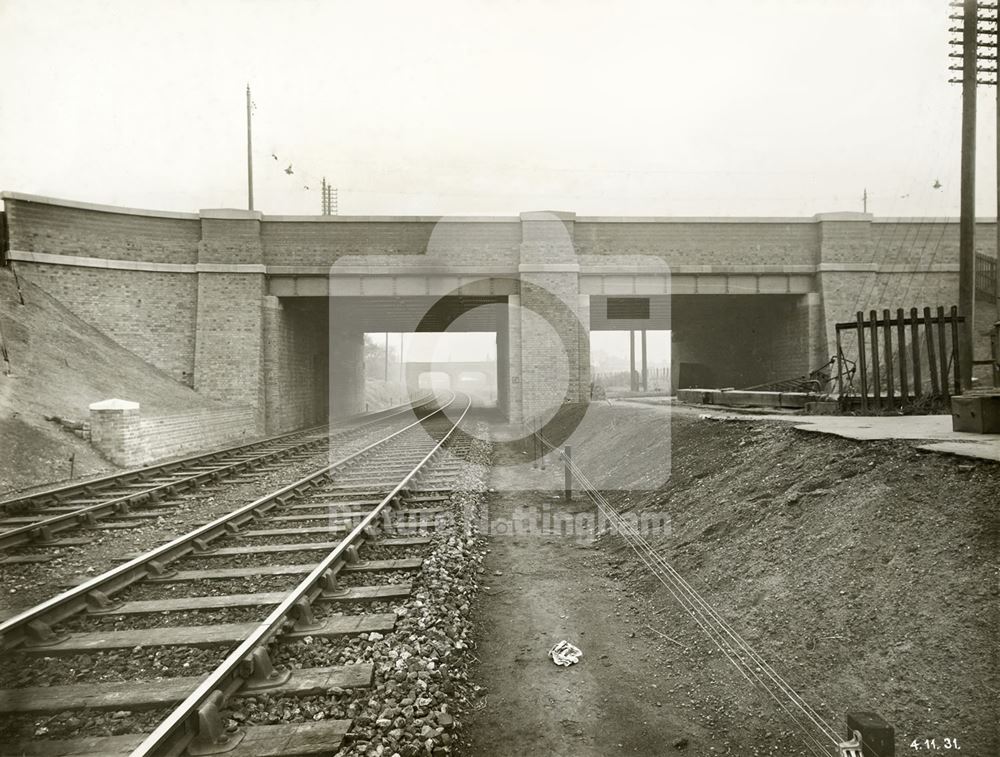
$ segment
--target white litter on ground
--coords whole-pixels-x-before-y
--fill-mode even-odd
[[[579,662],[579,658],[583,655],[582,651],[577,647],[563,639],[550,649],[548,654],[552,658],[556,665],[567,666]]]

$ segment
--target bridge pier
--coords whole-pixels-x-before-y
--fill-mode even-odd
[[[520,295],[510,297],[509,321],[510,341],[510,374],[521,378],[520,382],[511,384],[510,421],[515,422],[546,422],[566,403],[589,402],[590,368],[589,332],[590,328],[589,295],[580,295],[580,265],[573,242],[575,213],[538,212],[521,214],[522,233],[519,270]]]
[[[256,426],[259,433],[265,432],[265,382],[263,362],[263,299],[266,291],[260,232],[261,213],[241,210],[204,210],[201,214],[201,240],[198,246],[197,313],[194,352],[194,388],[209,397],[228,403],[251,405],[255,410]]]
[[[345,318],[338,318],[335,311],[331,317],[329,348],[329,399],[330,417],[339,418],[365,411],[364,332]]]

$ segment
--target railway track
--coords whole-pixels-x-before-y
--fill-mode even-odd
[[[48,489],[20,497],[0,501],[0,564],[43,562],[47,557],[43,554],[8,554],[9,550],[28,545],[39,548],[68,546],[85,542],[86,538],[66,536],[67,532],[80,528],[118,529],[136,527],[167,513],[180,496],[200,487],[236,477],[252,476],[275,465],[308,458],[324,447],[359,431],[390,420],[430,401],[427,397],[414,403],[346,420],[343,428],[332,434],[327,425],[99,478]]]
[[[132,557],[103,575],[81,582],[57,596],[0,624],[0,642],[8,675],[0,678],[6,687],[13,676],[23,682],[55,666],[70,680],[48,685],[0,689],[0,713],[8,722],[6,737],[19,733],[15,720],[50,713],[73,714],[75,738],[68,740],[37,738],[0,746],[0,755],[190,755],[225,753],[252,755],[334,754],[352,729],[352,719],[317,717],[308,722],[249,725],[259,701],[344,694],[373,684],[373,664],[312,665],[318,651],[340,661],[337,644],[374,641],[393,630],[402,611],[391,605],[410,596],[412,575],[420,570],[437,524],[451,511],[450,498],[462,464],[442,454],[452,435],[469,410],[469,398],[453,396],[435,407],[423,407],[424,417],[346,457],[149,552]],[[423,728],[439,735],[449,715],[437,711]],[[401,680],[427,684],[403,665]],[[456,410],[457,421],[446,418],[444,409]],[[410,708],[428,705],[417,695]]]

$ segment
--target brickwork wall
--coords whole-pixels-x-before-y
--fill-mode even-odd
[[[231,404],[244,404],[258,409],[258,429],[264,429],[263,321],[264,275],[257,274],[199,273],[198,281],[197,328],[194,379],[194,388],[209,397]]]
[[[141,409],[92,410],[90,415],[91,443],[113,462],[124,467],[142,466],[166,459],[248,442],[256,436],[255,423],[255,409],[244,406],[165,416],[143,417]]]
[[[513,422],[521,422],[524,418],[524,406],[523,387],[521,382],[522,366],[522,353],[520,295],[513,295],[508,297],[508,309],[506,337],[504,341],[508,357],[507,386],[506,394],[508,418]],[[501,356],[498,349],[498,361]]]
[[[11,230],[11,248],[18,250],[64,255],[165,263],[195,263],[197,258],[201,224],[197,218],[185,219],[114,213],[51,204],[8,200],[6,204]]]
[[[134,409],[90,410],[90,426],[91,444],[110,460],[119,466],[132,467],[140,465],[150,454],[144,442],[140,424],[141,422],[140,407]]]
[[[822,263],[839,265],[878,264],[879,272],[825,271],[817,275],[818,285],[823,297],[823,313],[828,351],[832,355],[836,350],[835,323],[854,320],[859,309],[868,315],[871,309],[889,308],[894,315],[897,308],[921,308],[958,305],[958,272],[931,270],[935,266],[958,266],[958,224],[953,222],[918,221],[914,222],[872,221],[848,221],[825,221],[821,223]],[[983,319],[977,306],[975,355],[977,359],[989,354],[989,322]],[[996,243],[995,224],[977,224],[977,251],[991,255]],[[857,357],[854,342],[845,345],[845,355],[853,361]],[[919,269],[902,273],[892,271],[893,266]]]
[[[301,265],[330,266],[344,256],[369,255],[440,255],[453,264],[480,264],[516,260],[521,231],[519,224],[479,222],[471,223],[398,222],[344,221],[288,222],[265,220],[261,225],[261,239],[265,264],[271,265]]]
[[[589,398],[589,312],[582,312],[578,286],[578,274],[566,272],[524,272],[521,276],[522,283],[519,306],[511,316],[519,318],[519,330],[511,334],[510,350],[520,350],[520,407],[522,416],[527,419],[553,415],[564,402],[586,402]]]
[[[957,274],[930,268],[957,263],[958,223],[913,220],[874,222],[857,214],[834,214],[806,220],[669,221],[579,220],[572,214],[526,213],[520,219],[456,220],[425,218],[399,221],[369,218],[293,221],[244,211],[218,210],[188,216],[81,207],[16,197],[5,200],[12,250],[154,264],[332,267],[345,256],[378,256],[380,270],[418,255],[422,264],[497,267],[512,271],[523,264],[522,280],[548,291],[564,303],[570,316],[529,292],[513,303],[507,339],[511,368],[505,388],[512,416],[536,413],[554,402],[586,400],[589,381],[588,341],[576,332],[588,329],[587,303],[578,296],[578,273],[550,268],[605,256],[654,255],[673,267],[688,265],[749,266],[821,266],[814,279],[821,299],[774,295],[730,296],[718,303],[710,295],[674,314],[679,350],[721,366],[730,383],[743,385],[804,373],[834,348],[832,324],[869,308],[950,305],[957,300]],[[19,262],[19,270],[122,345],[184,382],[193,375],[195,388],[216,399],[255,408],[257,429],[284,429],[311,417],[321,370],[333,374],[334,412],[357,412],[364,399],[359,325],[323,331],[316,323],[280,309],[266,310],[264,272],[149,272]],[[328,369],[310,355],[320,340],[329,340],[337,356]],[[995,224],[979,224],[978,248],[993,251]],[[989,322],[981,314],[976,327],[983,333]],[[876,265],[882,270],[841,270]]]
[[[100,330],[113,340],[182,383],[189,383],[194,370],[195,334],[197,308],[197,275],[115,270],[17,262],[16,266],[19,274],[58,300],[80,318]]]
[[[329,388],[328,332],[328,309],[325,303],[311,303],[305,307],[293,301],[285,303],[274,297],[266,297],[264,308],[264,382],[265,388],[266,430],[268,434],[276,434],[323,423],[327,420]]]
[[[159,460],[248,442],[257,436],[255,408],[240,406],[204,412],[155,417],[140,417],[140,429],[147,458],[136,463],[141,465]]]
[[[818,228],[814,223],[644,223],[638,222],[620,223],[608,222],[592,223],[577,221],[575,225],[575,244],[579,255],[605,255],[654,254],[672,265],[812,265],[819,252]]]
[[[364,412],[365,381],[364,366],[364,333],[349,321],[341,321],[334,312],[331,316],[329,332],[329,354],[333,356],[329,365],[329,411],[331,418],[340,418]]]

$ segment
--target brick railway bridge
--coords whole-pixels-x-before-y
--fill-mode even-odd
[[[857,309],[955,304],[958,290],[958,220],[882,219],[859,213],[827,213],[805,218],[578,217],[571,213],[528,212],[516,217],[413,217],[279,216],[229,209],[178,213],[103,206],[4,192],[7,257],[17,271],[126,348],[207,396],[254,409],[257,432],[277,433],[363,409],[364,333],[457,330],[497,334],[496,401],[513,421],[552,413],[561,403],[588,401],[590,377],[589,335],[592,330],[670,329],[674,378],[684,382],[684,364],[700,365],[717,386],[746,386],[804,374],[826,362],[835,349],[833,324],[853,317]],[[995,223],[979,223],[976,236],[983,253],[995,258]],[[996,317],[995,301],[980,309],[976,333],[983,334]]]

